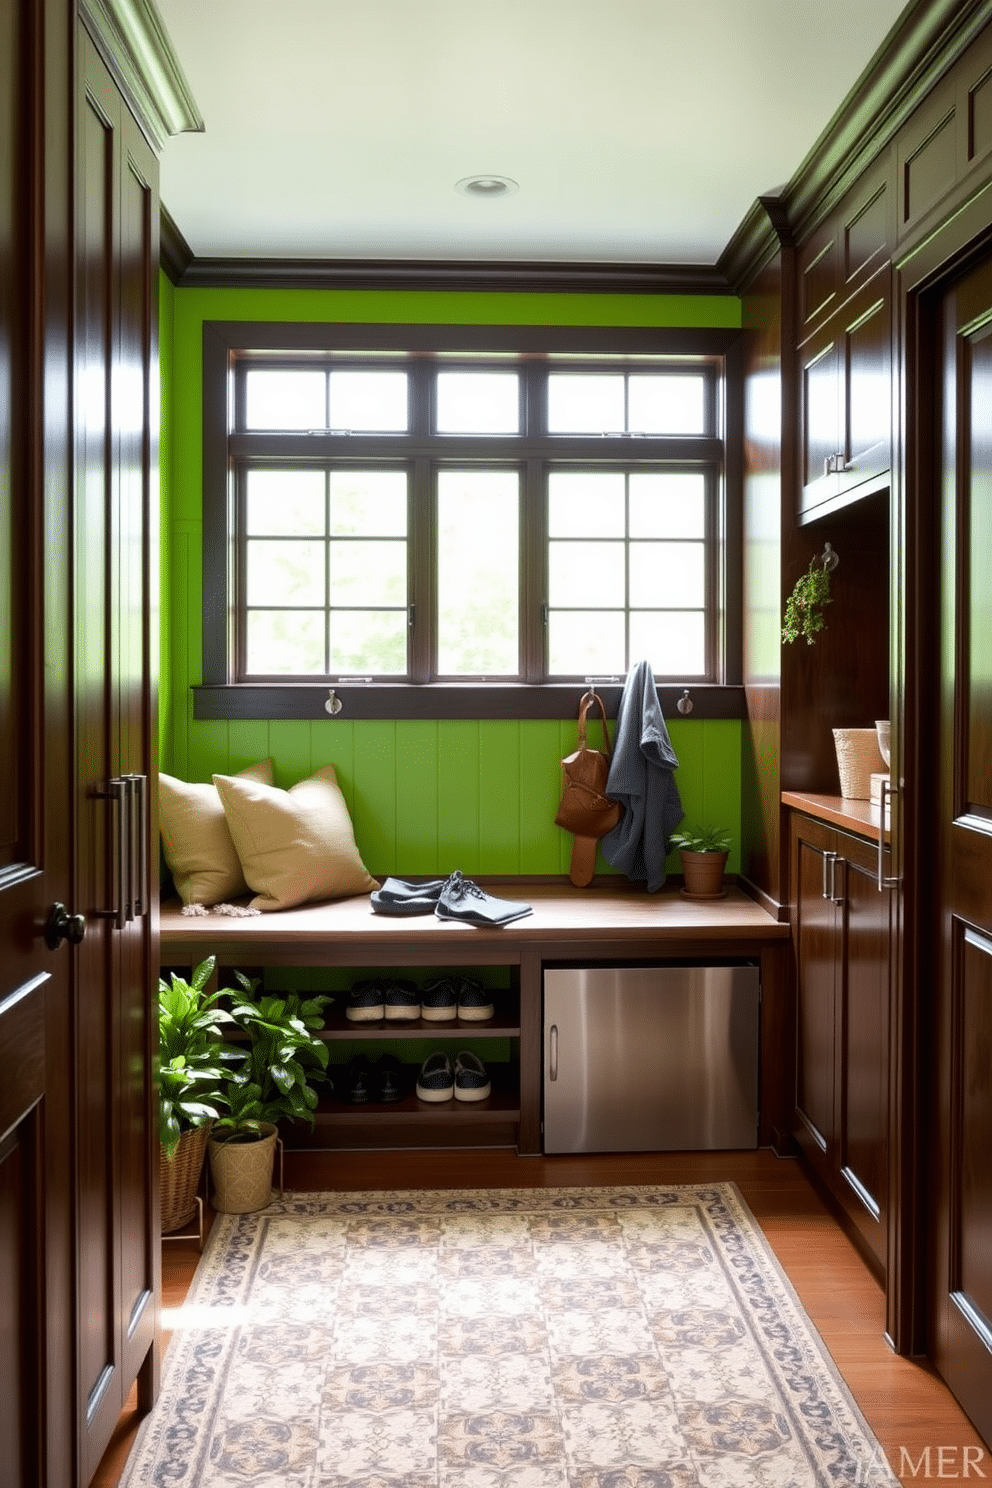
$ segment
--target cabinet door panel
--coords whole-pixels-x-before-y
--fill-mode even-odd
[[[841,449],[840,407],[839,392],[841,347],[831,334],[814,342],[803,350],[802,360],[802,486],[800,509],[806,512],[837,494],[840,482],[833,466]]]
[[[841,1080],[838,1161],[848,1191],[848,1210],[880,1261],[885,1264],[885,1235],[888,1183],[888,1085],[890,892],[879,893],[870,851],[848,846],[845,857],[845,905]]]
[[[891,335],[890,298],[886,286],[866,306],[862,295],[845,318],[843,369],[843,391],[845,423],[844,469],[839,483],[842,491],[880,476],[889,469],[891,461]]]
[[[986,257],[959,283],[947,289],[940,309],[943,338],[942,408],[935,410],[943,477],[937,486],[940,579],[936,729],[939,789],[926,802],[940,870],[935,876],[932,930],[938,950],[934,975],[935,1037],[929,1071],[938,1093],[932,1155],[935,1199],[933,1300],[936,1365],[983,1435],[992,1438],[992,1167],[988,1158],[992,1140],[992,714],[992,680],[989,667],[992,627],[988,579],[992,542],[992,258]]]
[[[96,1470],[133,1381],[144,1368],[142,1404],[154,1393],[158,1249],[155,1223],[157,1156],[154,1121],[154,973],[150,902],[156,890],[149,863],[150,823],[135,776],[147,781],[153,760],[150,673],[150,566],[154,560],[151,495],[154,340],[154,161],[92,41],[81,31],[76,215],[78,251],[75,365],[77,400],[75,547],[77,766],[78,892],[91,925],[77,959],[77,1089],[80,1459],[85,1480]]]
[[[797,1115],[823,1154],[832,1153],[834,1136],[835,1030],[835,962],[836,954],[835,905],[823,894],[826,849],[800,835],[797,840],[794,859],[797,869],[796,920],[796,951],[798,975],[797,1038]]]

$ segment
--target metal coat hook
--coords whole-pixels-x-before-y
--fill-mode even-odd
[[[598,695],[596,691],[596,683],[615,685],[619,685],[621,680],[619,676],[615,675],[606,675],[597,677],[589,676],[585,677],[585,681],[588,695],[595,699]]]
[[[331,688],[328,692],[328,696],[324,704],[325,711],[330,715],[335,716],[341,712],[343,707],[343,700],[336,695],[335,689]]]
[[[693,710],[694,705],[691,699],[689,689],[684,689],[681,698],[677,700],[676,707],[680,714],[685,715],[690,714]]]
[[[840,561],[839,556],[833,548],[830,542],[826,542],[823,553],[820,558],[825,573],[829,573],[836,569]]]

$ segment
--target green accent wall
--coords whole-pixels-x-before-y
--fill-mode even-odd
[[[575,748],[574,722],[415,720],[195,721],[191,688],[202,679],[202,325],[207,319],[373,323],[711,327],[739,327],[740,302],[732,296],[633,296],[365,291],[221,290],[175,289],[170,285],[162,291],[163,450],[163,656],[160,722],[162,768],[187,780],[207,780],[271,755],[278,785],[289,786],[324,764],[333,763],[352,813],[358,845],[370,869],[376,874],[433,875],[459,868],[468,875],[567,874],[571,837],[552,824],[561,791],[560,759]],[[668,720],[680,767],[677,779],[688,819],[729,825],[736,843],[727,868],[739,870],[741,737],[739,721]],[[599,871],[609,871],[600,854]]]

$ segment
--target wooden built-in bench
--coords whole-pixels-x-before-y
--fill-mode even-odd
[[[438,1040],[492,1038],[512,1039],[518,1052],[519,1088],[494,1092],[488,1101],[457,1108],[425,1106],[413,1097],[393,1107],[348,1107],[335,1102],[333,1110],[320,1110],[312,1138],[302,1135],[301,1144],[317,1147],[408,1146],[515,1146],[521,1155],[541,1152],[542,974],[545,964],[567,962],[578,964],[752,959],[760,962],[763,991],[759,1144],[777,1146],[789,1117],[785,1087],[793,1059],[783,965],[789,930],[732,884],[723,900],[690,903],[672,884],[654,895],[632,886],[577,889],[568,884],[487,884],[491,893],[532,904],[533,913],[502,928],[470,926],[432,916],[391,917],[374,914],[367,896],[249,917],[187,916],[175,900],[163,905],[160,922],[163,965],[192,966],[213,954],[219,969],[272,967],[437,968],[509,967],[513,994],[491,1023],[349,1023],[335,1002],[324,1035],[330,1042],[372,1038]]]

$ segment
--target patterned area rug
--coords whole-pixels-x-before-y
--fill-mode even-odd
[[[897,1481],[734,1185],[291,1195],[261,1214],[218,1218],[168,1352],[162,1397],[143,1427],[122,1482],[129,1488],[671,1488],[788,1488],[897,1485]]]

